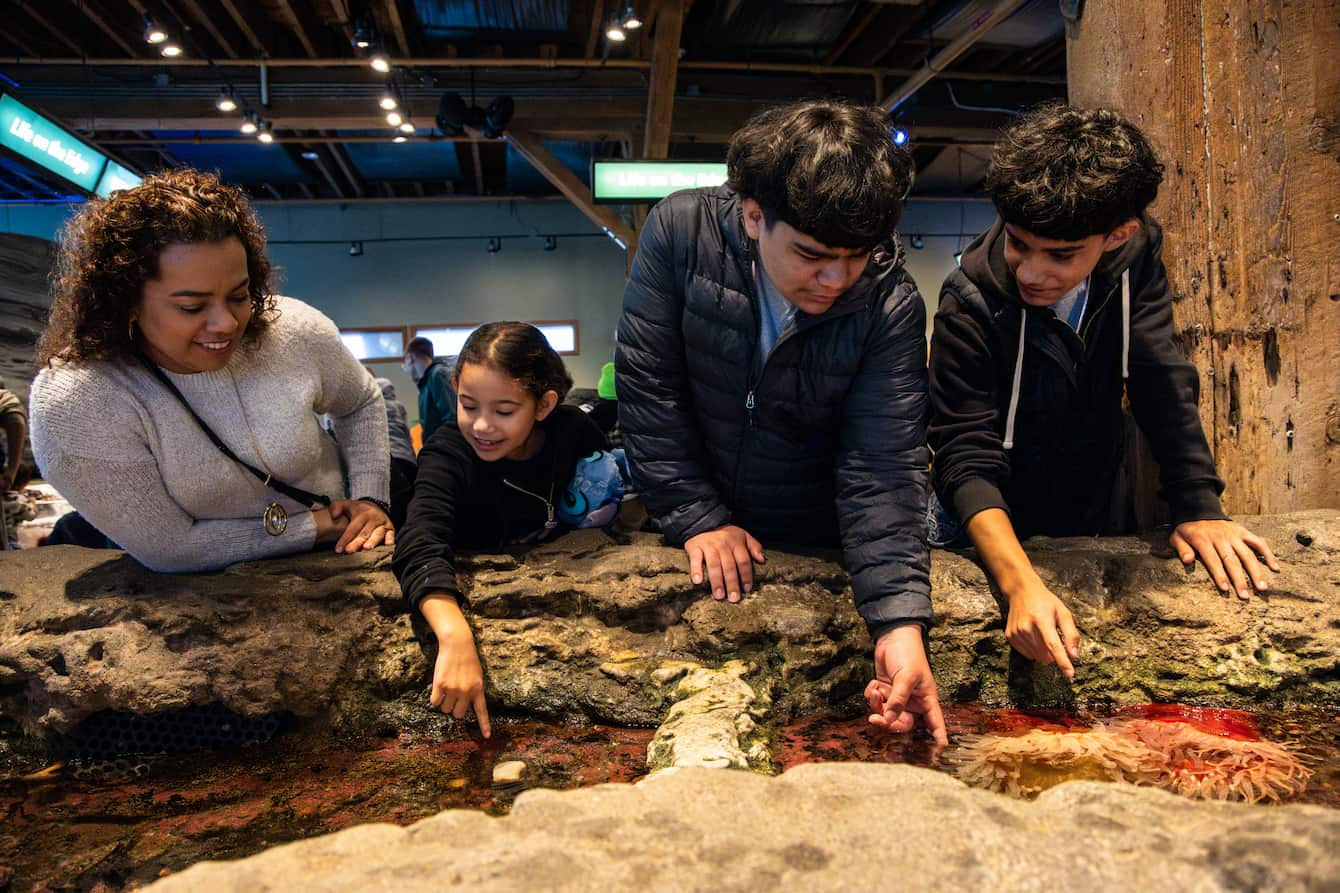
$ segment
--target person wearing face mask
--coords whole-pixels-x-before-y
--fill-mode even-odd
[[[50,321],[41,338],[30,406],[32,448],[42,472],[89,524],[153,571],[206,571],[243,561],[305,551],[322,542],[347,553],[395,542],[388,504],[389,474],[387,423],[381,392],[370,375],[344,347],[330,319],[298,300],[274,295],[263,231],[243,193],[208,174],[181,168],[153,175],[140,185],[88,203],[63,231],[58,250]],[[323,433],[320,415],[330,416],[337,440]]]
[[[418,402],[421,430],[421,442],[426,443],[433,433],[442,426],[454,424],[456,416],[456,396],[451,384],[452,372],[450,363],[435,358],[434,346],[430,339],[417,336],[408,343],[402,364],[403,369],[417,385],[419,394]]]
[[[645,223],[624,300],[617,338],[618,418],[635,486],[666,538],[685,549],[693,582],[708,585],[714,598],[738,603],[753,587],[753,563],[765,561],[764,544],[841,545],[857,605],[874,641],[874,676],[866,690],[872,724],[907,732],[919,718],[940,743],[947,737],[923,638],[932,620],[924,513],[927,493],[925,311],[921,296],[903,265],[895,231],[914,172],[910,153],[895,144],[885,109],[816,100],[768,110],[752,118],[730,141],[727,186],[677,192],[656,205]]]
[[[1025,537],[1118,534],[1111,519],[1113,490],[1124,452],[1123,394],[1159,463],[1162,489],[1174,526],[1170,542],[1183,562],[1203,561],[1220,590],[1247,599],[1253,587],[1263,591],[1278,564],[1265,540],[1228,519],[1219,501],[1223,489],[1198,414],[1199,377],[1175,341],[1171,292],[1162,258],[1162,230],[1148,213],[1164,170],[1141,131],[1113,111],[1049,105],[1024,116],[1008,129],[995,149],[986,179],[999,219],[969,246],[943,286],[930,351],[931,418],[929,432],[936,497],[930,516],[934,545],[973,544],[1009,603],[1006,635],[1016,651],[1073,675],[1080,637],[1071,613],[1041,581],[1019,544]]]

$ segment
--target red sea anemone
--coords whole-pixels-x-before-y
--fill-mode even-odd
[[[1032,796],[1063,781],[1082,779],[1152,785],[1197,798],[1255,802],[1265,799],[1277,800],[1302,793],[1313,772],[1283,746],[1261,739],[1249,714],[1166,705],[1127,709],[1116,719],[1086,728],[1044,720],[1039,727],[1022,730],[1018,715],[1013,715],[1010,733],[965,736],[953,756],[948,756],[961,778],[970,784],[1017,796]]]

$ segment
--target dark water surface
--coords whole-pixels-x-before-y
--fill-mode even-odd
[[[0,891],[76,890],[132,888],[205,859],[239,859],[274,845],[372,822],[408,824],[449,808],[474,808],[501,815],[520,791],[530,787],[573,788],[614,781],[629,782],[645,774],[646,748],[653,730],[500,720],[493,723],[493,738],[429,742],[392,739],[354,740],[291,736],[227,751],[75,761],[43,777],[33,778],[34,762],[11,758],[0,781]],[[514,759],[527,763],[521,782],[494,784],[493,766]]]
[[[408,824],[448,808],[471,808],[504,814],[520,791],[535,787],[566,789],[613,781],[626,782],[642,777],[651,730],[504,720],[494,722],[494,737],[486,743],[476,736],[455,740],[361,739],[282,735],[269,742],[224,751],[75,762],[33,778],[45,761],[0,751],[0,892],[39,890],[129,890],[201,860],[242,858],[274,845],[370,822]],[[872,729],[863,718],[813,717],[790,724],[779,736],[777,759],[783,770],[804,762],[851,761],[908,763],[949,770],[957,738],[988,733],[1011,735],[1038,728],[1076,729],[1123,714],[1031,713],[957,704],[946,709],[951,748],[937,756],[924,734],[894,735]],[[1244,721],[1263,739],[1284,745],[1314,771],[1298,801],[1340,808],[1340,709],[1314,709],[1227,715],[1226,735]],[[493,766],[510,760],[522,760],[527,766],[520,783],[493,783]]]

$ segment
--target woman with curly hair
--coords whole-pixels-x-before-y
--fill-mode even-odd
[[[33,449],[43,474],[95,527],[151,570],[166,572],[205,571],[244,561],[298,552],[332,541],[341,553],[395,542],[387,504],[389,471],[386,417],[381,393],[370,375],[343,346],[335,325],[310,305],[274,294],[262,227],[243,194],[209,174],[183,169],[153,175],[138,186],[89,203],[63,230],[54,274],[52,314],[38,349],[39,370],[30,397]],[[331,417],[335,440],[323,431],[317,415]]]

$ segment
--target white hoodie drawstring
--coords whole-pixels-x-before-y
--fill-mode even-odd
[[[1019,333],[1019,341],[1010,400],[1008,408],[1006,426],[1003,447],[1008,450],[1014,447],[1014,430],[1016,413],[1020,394],[1022,367],[1026,342],[1026,333],[1027,311],[1021,309],[1021,319]]]
[[[1123,323],[1122,334],[1122,376],[1124,381],[1129,378],[1129,360],[1131,324],[1130,320],[1131,314],[1130,291],[1130,272],[1127,268],[1122,274],[1122,319]]]

